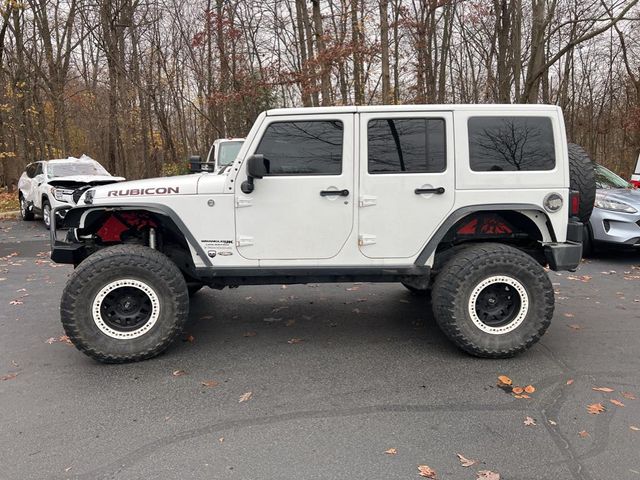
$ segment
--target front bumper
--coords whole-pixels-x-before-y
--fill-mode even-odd
[[[584,227],[581,222],[573,220],[569,222],[567,232],[567,241],[562,243],[558,242],[548,243],[544,244],[544,250],[545,256],[550,268],[555,271],[561,271],[566,270],[571,271],[575,271],[579,265],[582,258],[583,245],[582,247]]]
[[[68,236],[70,230],[58,228],[58,225],[62,224],[65,216],[72,206],[67,204],[62,204],[52,210],[50,230],[51,254],[51,259],[56,263],[60,263],[78,265],[86,256],[86,248],[84,244],[79,242],[69,242]]]
[[[631,214],[622,212],[616,212],[605,210],[598,208],[594,208],[590,221],[591,230],[593,234],[594,241],[627,245],[631,246],[640,245],[640,213]]]

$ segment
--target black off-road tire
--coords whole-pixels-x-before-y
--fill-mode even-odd
[[[34,220],[34,213],[28,209],[29,205],[27,201],[21,193],[20,193],[19,197],[20,211],[20,215],[23,221],[30,221]]]
[[[501,244],[489,243],[473,246],[459,251],[443,268],[437,277],[433,288],[432,303],[434,316],[439,326],[446,336],[458,347],[471,355],[488,358],[506,358],[511,357],[527,349],[539,340],[550,324],[554,310],[554,292],[548,276],[540,264],[527,254],[513,247]],[[522,313],[521,323],[513,322],[504,326],[504,333],[488,333],[475,324],[470,312],[470,305],[477,305],[472,299],[473,291],[487,281],[498,278],[506,278],[519,284],[525,291],[526,299],[519,294],[520,305],[528,304],[526,315],[524,308],[515,311]],[[485,325],[485,329],[493,328]],[[515,327],[509,331],[510,325]]]
[[[68,281],[63,292],[60,309],[62,323],[67,336],[80,351],[101,362],[108,363],[122,363],[138,361],[153,357],[164,351],[180,333],[188,318],[189,300],[187,287],[182,274],[175,264],[161,252],[144,246],[134,245],[118,245],[100,250],[87,258],[75,269]],[[101,290],[114,282],[130,279],[152,289],[157,296],[158,316],[154,324],[143,334],[135,338],[113,338],[100,329],[91,311]]]
[[[568,151],[570,171],[570,189],[580,192],[580,201],[578,218],[584,223],[588,222],[594,207],[596,191],[595,175],[594,164],[585,150],[580,146],[576,144],[568,144]]]

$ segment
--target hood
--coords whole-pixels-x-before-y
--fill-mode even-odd
[[[74,187],[78,187],[86,185],[101,185],[124,181],[125,177],[116,177],[108,175],[73,175],[75,176],[56,177],[48,181],[49,185],[53,186]]]
[[[99,186],[93,189],[94,193],[94,203],[98,200],[103,199],[108,202],[121,203],[126,200],[139,199],[144,199],[148,202],[150,198],[161,196],[191,195],[197,193],[198,179],[204,174],[198,173],[196,174],[168,177],[163,177],[121,182],[115,184]]]
[[[598,193],[604,195],[606,198],[621,201],[632,205],[640,210],[640,189],[597,189]]]

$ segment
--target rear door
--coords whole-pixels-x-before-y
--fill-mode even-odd
[[[361,253],[370,258],[408,258],[416,256],[440,224],[448,215],[454,204],[453,125],[452,112],[438,112],[361,113],[360,118],[360,151],[359,246]]]

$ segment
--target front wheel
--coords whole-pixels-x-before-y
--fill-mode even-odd
[[[34,215],[30,208],[29,204],[25,198],[21,193],[19,197],[20,210],[20,214],[23,221],[31,221],[34,219]]]
[[[136,245],[118,245],[103,249],[89,257],[76,268],[66,285],[62,296],[60,309],[62,322],[65,332],[74,345],[82,352],[99,361],[107,363],[122,363],[143,360],[157,355],[166,349],[180,332],[188,317],[189,300],[187,288],[182,274],[175,264],[163,254],[148,247]]]
[[[50,229],[51,225],[51,208],[49,202],[46,200],[43,201],[42,211],[43,221],[47,229]]]
[[[554,292],[548,276],[540,264],[527,254],[510,246],[498,244],[484,244],[462,250],[449,261],[437,277],[433,289],[432,302],[435,319],[446,336],[461,349],[475,356],[491,358],[507,358],[525,350],[537,342],[549,326],[554,310]]]

